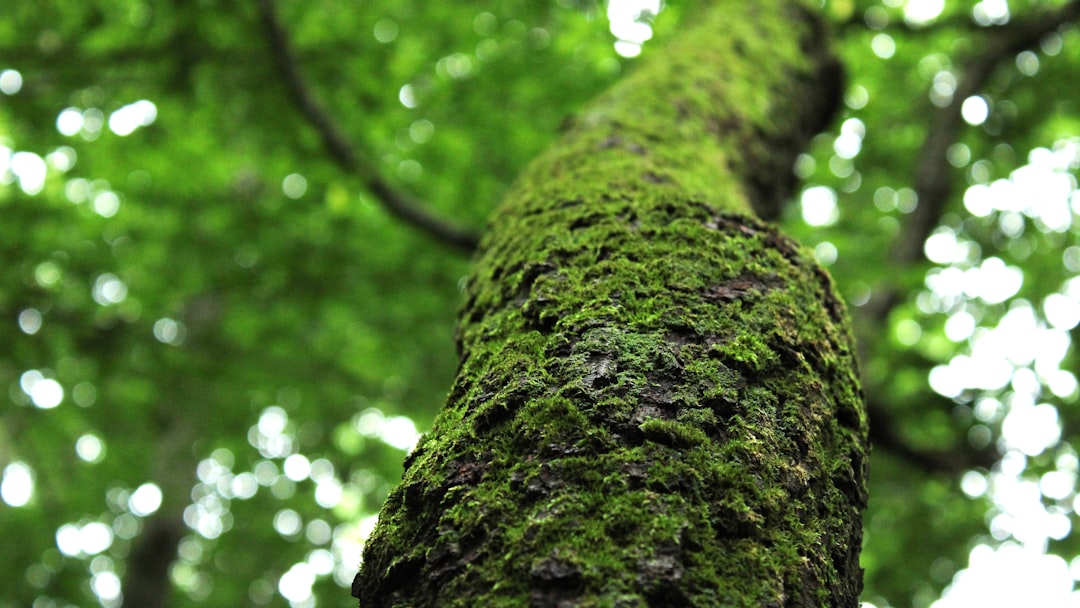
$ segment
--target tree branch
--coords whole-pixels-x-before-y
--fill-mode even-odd
[[[923,450],[915,448],[897,431],[898,424],[888,408],[879,402],[868,399],[867,408],[870,419],[870,441],[875,448],[885,450],[927,473],[937,473],[958,474],[973,468],[981,468],[990,469],[1000,457],[994,449],[973,450]]]
[[[889,19],[887,24],[876,27],[872,26],[864,13],[855,12],[845,20],[837,22],[836,29],[845,33],[855,30],[863,30],[868,28],[875,32],[894,33],[906,36],[924,36],[936,34],[944,30],[957,29],[968,31],[977,31],[991,27],[1001,27],[999,26],[981,26],[975,23],[965,14],[960,14],[945,18],[940,18],[929,24],[917,25],[910,24],[902,19]]]
[[[273,0],[258,0],[257,4],[274,62],[292,101],[307,121],[318,133],[328,154],[340,168],[359,177],[371,192],[391,215],[445,242],[465,251],[475,250],[479,238],[474,232],[454,225],[431,214],[420,203],[385,180],[371,162],[357,153],[345,134],[318,103],[304,79],[289,45],[288,34],[275,13]]]
[[[994,70],[1002,61],[1037,44],[1042,38],[1065,24],[1080,18],[1080,0],[1074,0],[1062,8],[1039,17],[1017,20],[1007,25],[984,29],[987,40],[983,50],[972,57],[966,65],[950,104],[938,110],[933,117],[915,165],[914,187],[919,205],[908,218],[892,253],[893,264],[900,268],[908,268],[924,260],[923,244],[938,225],[953,191],[953,178],[947,158],[948,148],[955,142],[964,123],[961,113],[962,102],[983,89]],[[990,467],[996,458],[992,451],[924,451],[913,448],[897,433],[889,409],[879,403],[869,403],[868,407],[871,418],[871,439],[875,446],[887,450],[929,472],[935,471],[958,472],[971,467]],[[893,310],[903,299],[903,295],[895,285],[882,290],[862,310],[863,326],[881,327]]]
[[[922,261],[924,256],[923,244],[939,222],[952,191],[953,182],[947,159],[948,148],[955,142],[964,123],[961,113],[962,102],[982,90],[993,71],[1002,61],[1037,44],[1040,39],[1067,23],[1080,17],[1080,1],[1075,0],[1060,9],[1039,18],[1028,19],[988,31],[985,48],[973,56],[966,65],[950,104],[935,113],[915,165],[915,191],[918,196],[918,205],[909,218],[893,252],[893,260],[907,266]]]
[[[1062,8],[1037,18],[1018,20],[1008,25],[985,29],[987,41],[983,48],[967,62],[950,104],[939,109],[931,119],[924,142],[916,159],[913,178],[918,204],[905,223],[892,252],[892,264],[901,270],[924,260],[923,244],[938,225],[953,191],[953,177],[947,157],[948,148],[955,142],[964,123],[961,112],[963,101],[983,89],[992,72],[1002,61],[1038,43],[1041,38],[1080,17],[1080,0],[1074,0]],[[874,325],[882,324],[903,297],[893,285],[882,290],[863,308],[865,317]]]

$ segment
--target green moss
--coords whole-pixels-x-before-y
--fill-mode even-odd
[[[647,439],[680,448],[689,448],[707,443],[708,438],[705,432],[691,424],[687,424],[672,420],[660,419],[653,418],[645,421],[639,427]]]
[[[647,64],[576,119],[562,142],[529,168],[494,217],[466,292],[459,337],[462,365],[448,405],[410,461],[402,486],[391,497],[365,553],[365,606],[553,606],[564,600],[578,606],[853,606],[858,593],[859,511],[864,500],[865,426],[847,323],[827,277],[800,247],[749,215],[752,198],[778,194],[760,182],[777,161],[776,146],[797,144],[793,129],[807,110],[790,104],[813,79],[798,41],[801,14],[769,2],[743,14],[736,2],[716,11],[681,38],[664,61]]]

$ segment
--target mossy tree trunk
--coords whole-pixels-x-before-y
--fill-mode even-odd
[[[845,313],[824,271],[800,247],[752,214],[771,215],[792,190],[792,160],[812,134],[825,125],[839,97],[839,70],[824,50],[824,36],[813,11],[797,1],[735,1],[700,6],[677,39],[571,121],[561,141],[526,170],[490,225],[468,285],[459,331],[461,365],[456,384],[432,431],[407,460],[403,483],[390,495],[367,547],[357,586],[363,607],[730,606],[856,606],[862,578],[858,563],[866,465],[866,422]]]

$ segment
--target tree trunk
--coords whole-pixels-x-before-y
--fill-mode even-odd
[[[867,452],[865,417],[845,312],[826,274],[802,248],[750,214],[774,215],[793,187],[790,167],[803,144],[828,121],[840,94],[839,68],[824,51],[824,34],[813,12],[797,1],[715,2],[691,16],[677,40],[571,121],[561,142],[530,166],[492,219],[467,289],[459,330],[460,370],[447,405],[406,463],[404,481],[389,497],[365,552],[356,587],[363,607],[532,606],[857,606],[862,574],[858,564]]]

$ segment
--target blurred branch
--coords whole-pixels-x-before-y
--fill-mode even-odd
[[[843,31],[869,28],[876,32],[900,34],[904,36],[934,35],[944,32],[952,34],[976,34],[989,33],[993,35],[999,35],[1004,32],[1042,28],[1046,21],[1055,19],[1062,13],[1074,10],[1067,5],[1054,12],[1047,12],[1040,15],[1021,14],[1013,17],[1006,23],[979,24],[968,12],[957,13],[938,18],[927,24],[912,24],[902,19],[889,19],[887,23],[874,27],[869,24],[865,13],[854,12],[849,18],[837,23],[837,28]],[[1058,23],[1059,26],[1077,17],[1076,13],[1072,17]]]
[[[980,29],[985,43],[965,64],[950,104],[939,109],[931,119],[927,134],[915,163],[914,187],[919,205],[908,218],[892,252],[892,263],[898,269],[908,268],[924,260],[924,243],[939,223],[953,191],[953,177],[947,157],[948,148],[956,141],[964,123],[961,111],[962,102],[982,90],[993,72],[1002,62],[1035,45],[1045,36],[1080,17],[1080,0],[1074,0],[1059,9],[1039,16],[1018,19],[1006,25]],[[889,451],[928,472],[946,472],[957,473],[973,467],[991,467],[998,457],[993,450],[973,450],[925,451],[914,448],[899,435],[894,418],[886,405],[872,401],[868,406],[871,422],[871,440],[876,447]],[[895,307],[903,300],[904,294],[894,285],[881,290],[870,302],[859,310],[863,327],[882,327]]]
[[[964,68],[950,104],[935,113],[915,166],[915,190],[918,196],[918,205],[911,215],[894,251],[894,259],[906,265],[923,260],[923,243],[938,224],[948,198],[952,192],[952,183],[946,151],[955,142],[964,123],[961,113],[962,102],[983,89],[992,72],[1000,63],[1037,44],[1043,37],[1080,16],[1080,1],[1075,0],[1063,8],[1040,18],[1016,22],[1015,26],[988,31],[985,47],[973,56]]]
[[[185,531],[181,513],[175,518],[159,515],[147,521],[144,529],[134,540],[130,556],[126,562],[128,566],[123,585],[124,595],[124,604],[144,608],[164,608],[170,605],[171,585],[169,571],[176,558],[178,547]]]
[[[298,63],[289,46],[288,34],[275,13],[273,0],[257,0],[259,11],[268,39],[273,59],[293,102],[307,121],[318,133],[328,153],[339,167],[359,177],[389,214],[443,241],[465,251],[471,251],[477,247],[478,236],[472,231],[456,226],[424,209],[422,204],[387,182],[369,160],[359,155],[342,130],[316,100],[300,72]]]
[[[991,469],[1000,456],[992,449],[976,450],[972,449],[922,450],[913,447],[898,431],[899,425],[886,406],[874,400],[868,400],[867,407],[870,419],[870,440],[874,448],[886,451],[904,460],[927,473],[959,474],[974,468]]]
[[[846,33],[850,30],[863,30],[868,28],[875,32],[890,33],[898,33],[905,36],[930,35],[946,30],[952,30],[959,29],[973,32],[983,30],[987,26],[980,26],[971,20],[967,14],[961,14],[935,20],[933,23],[924,25],[912,25],[903,20],[889,20],[887,24],[883,24],[876,27],[870,26],[864,13],[855,12],[847,19],[837,22],[837,29]]]
[[[66,77],[81,76],[88,82],[94,82],[99,73],[110,69],[119,72],[139,68],[151,73],[160,72],[162,60],[175,59],[176,49],[171,39],[164,42],[113,46],[108,48],[89,48],[73,45],[54,51],[42,51],[38,46],[25,44],[0,45],[0,54],[9,65],[17,67],[26,78],[36,72]],[[203,44],[198,49],[198,58],[202,64],[212,62],[221,66],[249,66],[253,62],[265,57],[266,48],[240,44]],[[356,54],[361,46],[351,41],[328,41],[315,48],[305,50],[304,58],[327,61],[345,54]]]
[[[918,204],[903,226],[892,252],[892,262],[895,267],[906,268],[924,260],[923,244],[938,225],[953,190],[953,177],[947,157],[948,149],[957,139],[964,122],[961,112],[963,102],[983,89],[992,73],[1002,62],[1035,45],[1045,36],[1080,17],[1080,0],[1074,0],[1061,8],[1040,16],[1019,19],[1007,25],[982,30],[985,34],[983,47],[976,51],[963,68],[951,102],[933,114],[914,168],[914,186]],[[866,316],[875,324],[883,323],[902,297],[895,286],[882,291],[865,306]]]

